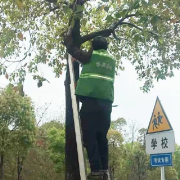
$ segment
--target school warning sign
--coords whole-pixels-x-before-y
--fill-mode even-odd
[[[148,129],[147,133],[149,134],[152,133],[160,132],[165,131],[172,130],[171,124],[170,123],[166,115],[164,110],[158,97],[157,97],[153,112],[151,118]]]

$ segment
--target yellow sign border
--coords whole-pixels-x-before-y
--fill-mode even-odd
[[[153,110],[149,124],[147,131],[147,134],[151,134],[156,133],[167,131],[173,130],[173,129],[169,120],[162,105],[160,100],[158,96],[157,97]],[[169,125],[170,129],[166,130],[159,131],[153,132],[148,133],[150,132],[148,132],[151,124],[151,120],[153,116],[157,102],[158,101],[159,101],[160,107],[161,107],[164,114],[166,118],[167,122]]]

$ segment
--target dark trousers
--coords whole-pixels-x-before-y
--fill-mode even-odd
[[[86,98],[81,101],[82,102],[82,106],[80,112],[81,123],[83,135],[83,139],[84,145],[87,151],[88,156],[91,169],[91,171],[107,170],[108,168],[108,143],[107,136],[106,138],[110,125],[111,119],[112,103],[108,101],[97,99],[90,98]]]

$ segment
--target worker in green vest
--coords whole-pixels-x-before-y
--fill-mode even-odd
[[[112,104],[114,99],[114,88],[115,66],[116,62],[114,58],[107,52],[108,45],[107,40],[103,37],[97,37],[93,39],[92,44],[92,48],[88,53],[75,46],[71,32],[65,39],[65,43],[68,52],[72,57],[76,59],[82,63],[82,71],[78,81],[75,93],[80,100],[82,104],[80,112],[81,123],[83,135],[83,139],[84,145],[87,151],[91,172],[88,176],[88,180],[109,180],[108,163],[108,147],[107,134],[110,127],[111,119]]]

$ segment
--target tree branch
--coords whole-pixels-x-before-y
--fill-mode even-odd
[[[110,29],[116,30],[115,29],[120,25],[121,25],[124,20],[130,17],[136,16],[138,14],[134,13],[136,14],[132,14],[128,15],[125,17],[121,19],[117,22],[112,24],[110,27]]]
[[[81,44],[98,36],[100,36],[107,37],[111,35],[112,32],[113,34],[113,29],[107,29],[103,30],[96,32],[91,33],[82,37],[81,40]]]
[[[122,22],[121,25],[128,25],[134,27],[139,30],[142,31],[143,31],[143,28],[141,28],[131,23],[127,22]],[[159,36],[157,34],[151,31],[146,31],[149,33],[155,36]]]
[[[28,53],[31,49],[32,46],[31,41],[28,49],[25,53],[25,55],[22,59],[13,61],[9,60],[6,60],[6,58],[3,64],[7,63],[5,62],[10,62],[14,63],[19,62],[19,63],[23,61],[27,58],[28,54]],[[31,36],[30,30],[29,32],[30,36]]]
[[[115,34],[114,31],[118,26],[122,24],[124,20],[130,17],[136,16],[138,14],[132,14],[128,15],[125,17],[121,19],[117,22],[113,23],[109,28],[101,31],[91,33],[82,37],[81,40],[81,44],[98,36],[108,37],[109,36],[113,33],[114,33],[113,35]],[[115,36],[117,37],[116,34]]]
[[[77,12],[78,16],[73,18],[75,18],[74,28],[73,26],[72,31],[72,33],[74,41],[77,47],[80,47],[82,43],[81,44],[81,40],[80,27],[81,29],[80,20],[80,16],[82,19],[83,14],[83,10],[82,12]],[[90,0],[74,0],[73,11],[75,11],[76,7],[76,5],[80,5],[82,6],[88,1]]]
[[[131,23],[127,22],[124,22],[120,25],[128,25],[134,27],[139,30],[143,31],[143,29]]]
[[[118,38],[115,32],[115,31],[112,33],[114,38],[118,41],[120,42],[121,40],[122,39]]]
[[[81,43],[80,27],[80,20],[81,19],[77,18],[75,20],[74,28],[73,26],[72,33],[75,44],[79,47],[80,47]]]

